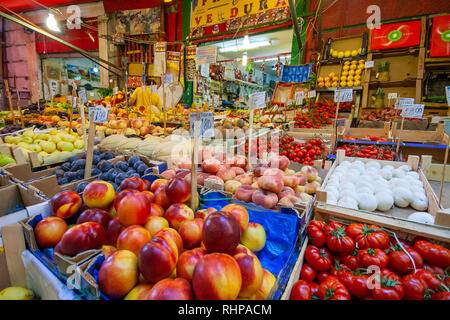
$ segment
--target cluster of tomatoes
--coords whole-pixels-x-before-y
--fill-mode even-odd
[[[375,136],[366,135],[360,138],[358,138],[354,136],[349,136],[345,134],[343,136],[343,140],[365,140],[377,142],[387,142],[387,140],[385,137],[381,137]]]
[[[260,158],[266,153],[270,153],[272,149],[277,150],[279,149],[280,141],[280,137],[277,136],[273,137],[268,137],[264,135],[263,136],[257,137],[252,139],[251,148],[251,154],[257,156],[255,157]],[[243,152],[247,155],[249,151],[249,139],[246,139],[245,144],[243,144],[239,147],[241,152]],[[237,140],[236,143],[241,145],[241,140]]]
[[[355,157],[368,158],[382,160],[388,160],[390,161],[395,160],[396,155],[396,151],[391,151],[389,148],[380,146],[368,145],[360,145],[356,144],[350,145],[345,144],[337,148],[338,151],[340,149],[345,150],[345,155],[348,157]],[[406,159],[402,160],[406,162]]]
[[[304,143],[295,142],[293,137],[285,136],[281,138],[281,142],[279,147],[279,151],[281,155],[288,157],[291,161],[301,163],[307,165],[314,165],[314,160],[323,159],[325,158],[327,153],[325,148],[322,144],[322,140],[319,138],[313,138],[308,140]]]
[[[310,244],[307,246],[304,257],[305,261],[300,272],[300,280],[293,285],[290,300],[348,300],[352,299],[375,300],[423,300],[427,299],[438,300],[450,300],[450,250],[420,238],[416,238],[411,245],[404,241],[390,238],[387,232],[377,226],[355,223],[344,226],[336,222],[325,223],[321,221],[314,220],[306,227]]]
[[[336,103],[330,103],[318,102],[313,106],[311,106],[304,108],[309,110],[306,112],[298,113],[294,119],[294,128],[322,128],[322,126],[330,125],[335,117],[336,113]],[[353,104],[347,103],[341,103],[339,110],[341,112],[346,112],[351,110]]]

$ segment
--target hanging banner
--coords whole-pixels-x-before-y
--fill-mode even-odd
[[[379,29],[374,28],[372,31],[371,50],[382,50],[405,47],[418,46],[420,42],[421,26],[421,20],[416,20],[418,21],[414,21],[397,23],[381,25]]]
[[[167,43],[165,42],[159,42],[155,44],[154,49],[154,59],[153,72],[153,76],[155,76],[159,77],[164,73],[166,72],[166,51]]]
[[[429,57],[441,57],[450,56],[450,15],[444,15],[442,16],[437,16],[433,18],[433,24],[431,34],[430,48],[430,52]]]
[[[180,78],[180,69],[181,53],[179,52],[168,51],[167,54],[167,72],[171,72],[174,76],[175,81],[178,81]]]
[[[196,55],[196,60],[197,64],[201,65],[204,64],[212,64],[216,63],[217,51],[217,47],[213,46],[209,47],[201,47],[197,48]]]

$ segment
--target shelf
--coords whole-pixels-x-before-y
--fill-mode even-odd
[[[401,87],[415,87],[416,85],[416,80],[414,79],[410,79],[410,80],[382,82],[378,81],[370,81],[369,83],[369,87],[370,89],[379,88]]]
[[[316,88],[315,90],[318,92],[332,92],[336,91],[337,88],[335,87],[331,87],[327,88]],[[338,89],[351,89],[355,91],[362,91],[363,89],[363,87],[361,86],[358,86],[354,87],[342,87]]]
[[[377,59],[382,58],[399,56],[410,55],[418,55],[419,53],[419,47],[414,47],[412,48],[406,48],[394,49],[387,51],[377,51],[369,52],[369,55],[371,52],[372,56],[372,59]]]
[[[355,60],[357,61],[362,60],[366,60],[368,56],[364,55],[359,55],[354,57],[340,58],[342,59],[337,58],[325,60],[320,60],[320,64],[329,65],[336,64],[340,64],[341,62],[341,60],[345,62],[346,61],[351,61]]]
[[[425,107],[430,108],[449,108],[448,104],[446,102],[440,103],[427,102],[423,102],[421,103],[425,105]]]

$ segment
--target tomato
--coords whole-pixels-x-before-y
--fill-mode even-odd
[[[404,274],[413,271],[414,269],[413,263],[408,255],[409,254],[414,261],[416,269],[423,267],[423,260],[419,253],[412,249],[405,249],[407,253],[398,246],[393,247],[393,251],[388,254],[389,262],[388,267],[393,271],[400,274]]]
[[[328,237],[330,233],[336,229],[337,228],[341,227],[343,226],[339,223],[334,221],[329,222],[331,223],[325,225],[323,229],[324,231],[325,236]]]
[[[386,249],[389,245],[389,237],[387,233],[376,226],[357,223],[353,223],[348,225],[345,231],[353,240],[355,240],[359,249],[373,248]]]
[[[329,272],[321,271],[322,272],[317,272],[316,279],[316,280],[319,284],[326,280],[326,278],[330,276],[330,273]]]
[[[319,289],[318,294],[320,299],[325,300],[350,300],[350,294],[343,284],[340,282],[336,280],[332,279],[327,279],[319,285]]]
[[[315,278],[317,274],[316,271],[307,264],[303,264],[300,274],[300,279],[308,282],[312,282]]]
[[[336,259],[334,265],[330,270],[330,274],[339,278],[337,279],[340,279],[340,276],[345,273],[351,270],[346,266],[342,264],[340,264]]]
[[[422,268],[425,270],[429,271],[435,275],[445,276],[445,272],[444,271],[441,267],[424,264]]]
[[[355,249],[348,253],[341,253],[340,258],[341,256],[341,262],[345,265],[352,270],[356,270],[356,269],[360,268],[361,265],[359,259],[358,251]]]
[[[387,266],[389,261],[388,256],[383,250],[376,248],[371,248],[367,249],[364,249],[360,251],[359,252],[359,257],[361,264],[363,267],[367,267],[375,265],[381,268],[383,268]]]
[[[392,238],[394,237],[390,238],[390,247],[398,246],[398,242],[400,242],[400,243],[403,247],[403,248],[407,249],[408,248],[412,249],[412,246],[408,243],[402,240],[398,239],[398,241],[394,238]]]
[[[309,224],[309,225],[313,225],[318,227],[322,232],[325,226],[325,223],[323,221],[317,220],[312,220]]]
[[[316,299],[318,299],[319,284],[318,284],[314,282],[310,282],[309,284],[311,291],[311,298],[315,300]]]
[[[350,252],[355,248],[355,244],[352,238],[351,238],[344,232],[345,228],[346,227],[342,226],[336,228],[327,235],[326,241],[327,247],[332,251],[341,253]]]
[[[319,271],[325,271],[329,270],[332,264],[331,255],[329,251],[325,248],[319,248],[313,245],[308,245],[305,252],[305,258],[307,262],[314,270]]]
[[[431,272],[421,269],[417,269],[417,270],[409,274],[402,278],[402,283],[404,287],[405,291],[405,299],[410,300],[418,300],[429,299],[431,295],[431,291],[435,291],[439,289],[441,283]]]
[[[359,298],[362,298],[369,295],[371,291],[368,287],[369,280],[369,276],[366,274],[358,272],[345,271],[341,273],[339,278],[341,282],[347,289],[351,294]]]
[[[381,273],[380,278],[378,282],[372,290],[372,297],[376,300],[401,300],[404,296],[404,288],[402,283],[399,277],[387,269],[383,269]]]
[[[321,229],[319,229],[316,225],[312,224],[309,224],[307,228],[307,232],[308,238],[311,243],[312,244],[319,247],[324,245],[325,243],[325,236]]]
[[[421,240],[414,243],[414,248],[422,257],[424,261],[430,264],[435,265],[441,267],[445,267],[450,266],[450,250],[443,247],[439,245],[422,240]]]
[[[450,300],[450,292],[448,291],[440,291],[442,292],[438,292],[432,295],[431,299],[434,300]]]
[[[311,290],[309,285],[307,281],[301,280],[300,280],[296,282],[292,288],[290,299],[291,300],[311,300]]]

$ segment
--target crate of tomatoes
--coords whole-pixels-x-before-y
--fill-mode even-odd
[[[352,144],[346,143],[336,148],[335,155],[337,150],[345,150],[345,157],[355,157],[372,159],[394,161],[406,161],[406,159],[401,157],[400,150],[398,155],[395,151],[396,147],[394,143],[376,144]]]
[[[308,239],[302,247],[301,253],[293,271],[296,277],[288,285],[282,299],[301,300],[450,300],[450,251],[448,247],[449,243],[435,243],[421,237],[415,237],[410,240],[402,239],[390,230],[379,226],[352,221],[340,222],[333,220],[322,221],[318,220],[312,220],[307,227]]]
[[[285,136],[280,139],[279,150],[280,154],[288,157],[291,161],[299,163],[306,165],[313,165],[315,160],[321,160],[326,158],[328,154],[329,150],[324,144],[320,138],[312,138],[307,140],[303,143],[301,142],[295,141],[294,137]]]
[[[337,106],[336,103],[328,102],[317,102],[315,105],[307,106],[299,113],[294,117],[294,120],[291,124],[291,131],[296,131],[296,129],[331,129],[333,121],[336,116],[336,110]],[[352,103],[341,103],[339,110],[339,112],[348,112],[352,109],[353,105]],[[351,114],[344,116],[338,116],[338,118],[351,118]]]

